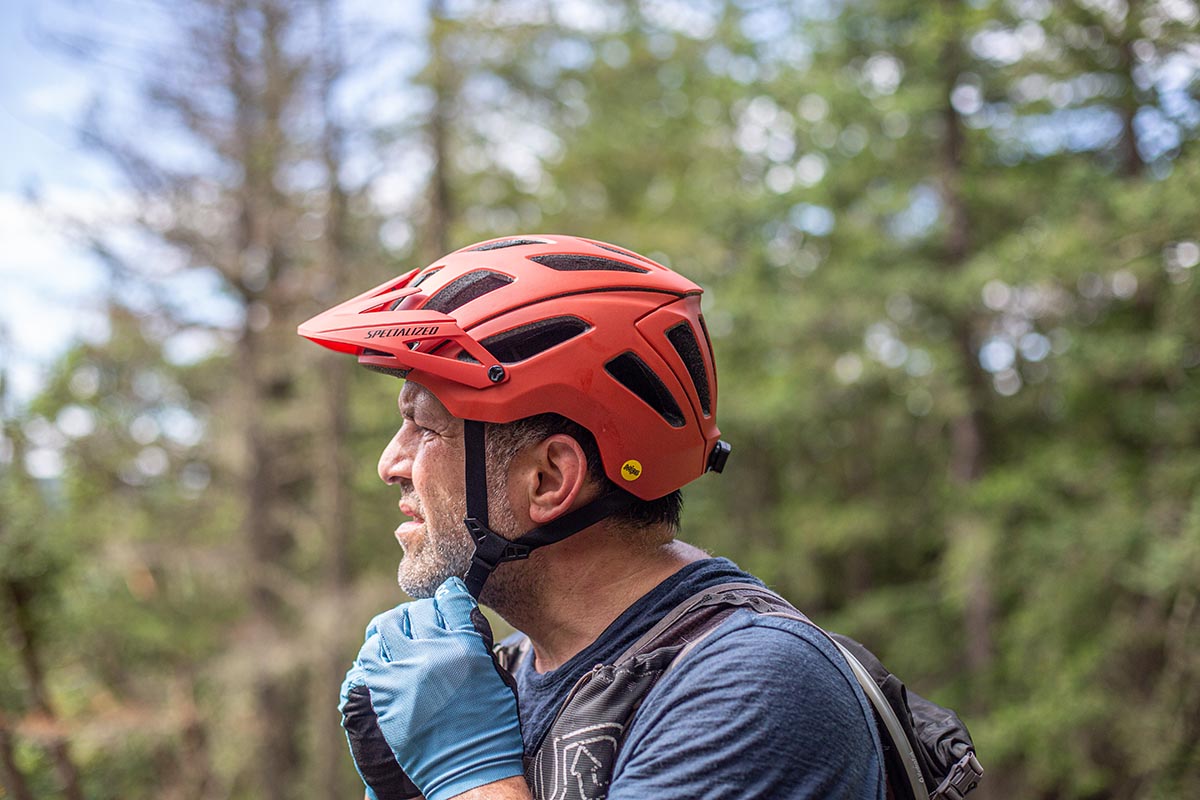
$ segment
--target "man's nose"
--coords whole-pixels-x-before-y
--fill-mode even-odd
[[[403,445],[402,437],[403,429],[396,433],[385,447],[378,462],[378,474],[382,481],[390,486],[401,480],[411,480],[411,456]]]

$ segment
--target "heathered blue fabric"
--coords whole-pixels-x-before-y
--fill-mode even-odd
[[[867,701],[834,646],[810,625],[740,610],[727,620],[653,688],[634,719],[614,769],[609,800],[732,798],[882,800],[885,796],[881,753]],[[675,605],[700,590],[725,582],[756,580],[725,559],[708,559],[690,564],[633,604],[591,645],[558,669],[541,675],[533,670],[531,657],[516,670],[525,752],[533,753],[578,677],[598,664],[611,663]]]

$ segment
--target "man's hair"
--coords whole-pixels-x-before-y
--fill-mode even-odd
[[[598,446],[594,437],[586,428],[559,414],[545,413],[508,423],[488,425],[487,445],[489,462],[507,465],[519,450],[555,434],[568,435],[579,443],[587,459],[589,480],[596,483],[604,494],[617,489],[616,484],[606,475]],[[611,517],[615,521],[638,527],[667,524],[674,533],[679,529],[683,500],[679,489],[655,500],[638,500],[631,506]]]

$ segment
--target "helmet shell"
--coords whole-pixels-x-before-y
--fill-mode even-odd
[[[355,354],[364,365],[422,383],[457,417],[501,424],[543,413],[559,413],[586,428],[595,436],[608,478],[646,501],[663,496],[704,473],[720,434],[715,422],[717,386],[711,346],[700,311],[701,287],[650,259],[606,243],[565,235],[525,235],[491,240],[457,250],[421,270],[413,270],[322,313],[299,326],[299,334],[330,349]]]

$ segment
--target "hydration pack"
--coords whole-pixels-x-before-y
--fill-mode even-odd
[[[739,608],[790,618],[812,625],[832,640],[847,662],[872,707],[883,751],[888,800],[960,800],[978,785],[983,773],[968,731],[955,713],[911,692],[862,645],[846,636],[827,633],[777,594],[753,583],[727,583],[703,590],[679,604],[610,665],[600,665],[583,675],[568,696],[535,754],[526,757],[526,779],[537,800],[604,800],[619,750],[636,711],[656,682]],[[511,638],[497,648],[499,664],[512,671],[529,652],[528,638]]]

